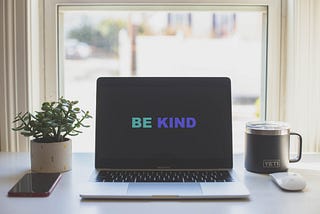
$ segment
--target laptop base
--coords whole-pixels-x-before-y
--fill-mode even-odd
[[[235,181],[233,182],[195,183],[167,183],[163,182],[159,183],[120,183],[98,182],[89,182],[84,185],[79,196],[85,199],[214,199],[237,198],[249,198],[249,191],[241,182]]]

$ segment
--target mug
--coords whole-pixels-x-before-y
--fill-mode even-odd
[[[246,124],[245,143],[245,168],[249,171],[259,173],[271,173],[278,172],[287,171],[289,163],[297,162],[301,159],[302,151],[302,138],[300,134],[291,132],[288,124],[281,122],[265,121],[260,122],[249,122]],[[290,136],[297,136],[299,141],[298,148],[299,148],[298,153],[295,158],[291,159],[290,156],[290,144],[291,146]]]

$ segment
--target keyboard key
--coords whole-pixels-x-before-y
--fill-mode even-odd
[[[100,171],[96,179],[97,182],[232,182],[233,180],[228,171]]]

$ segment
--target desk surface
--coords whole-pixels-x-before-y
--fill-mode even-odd
[[[30,161],[28,153],[0,153],[0,214],[13,214],[20,213],[25,214],[46,213],[44,214],[85,213],[91,214],[100,213],[146,213],[151,214],[159,213],[163,214],[168,213],[235,213],[239,214],[262,213],[286,213],[290,214],[297,213],[320,213],[320,170],[306,169],[311,166],[319,168],[320,162],[320,154],[304,155],[302,162],[297,164],[292,164],[290,171],[297,172],[303,175],[307,182],[307,188],[302,192],[285,192],[281,190],[273,183],[268,175],[262,175],[247,172],[243,167],[243,155],[235,155],[234,160],[235,169],[240,180],[244,182],[251,194],[249,200],[203,200],[173,201],[141,201],[137,200],[133,201],[128,200],[124,201],[108,200],[86,201],[80,200],[78,189],[82,182],[86,182],[93,170],[94,164],[94,155],[87,153],[79,153],[73,154],[73,170],[63,174],[62,178],[51,195],[47,198],[7,198],[7,192],[30,168]]]

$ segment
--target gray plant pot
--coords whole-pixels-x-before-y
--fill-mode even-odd
[[[63,172],[68,171],[72,169],[72,142],[69,138],[69,140],[63,142],[43,143],[35,142],[33,139],[31,142],[31,170],[35,172]]]

